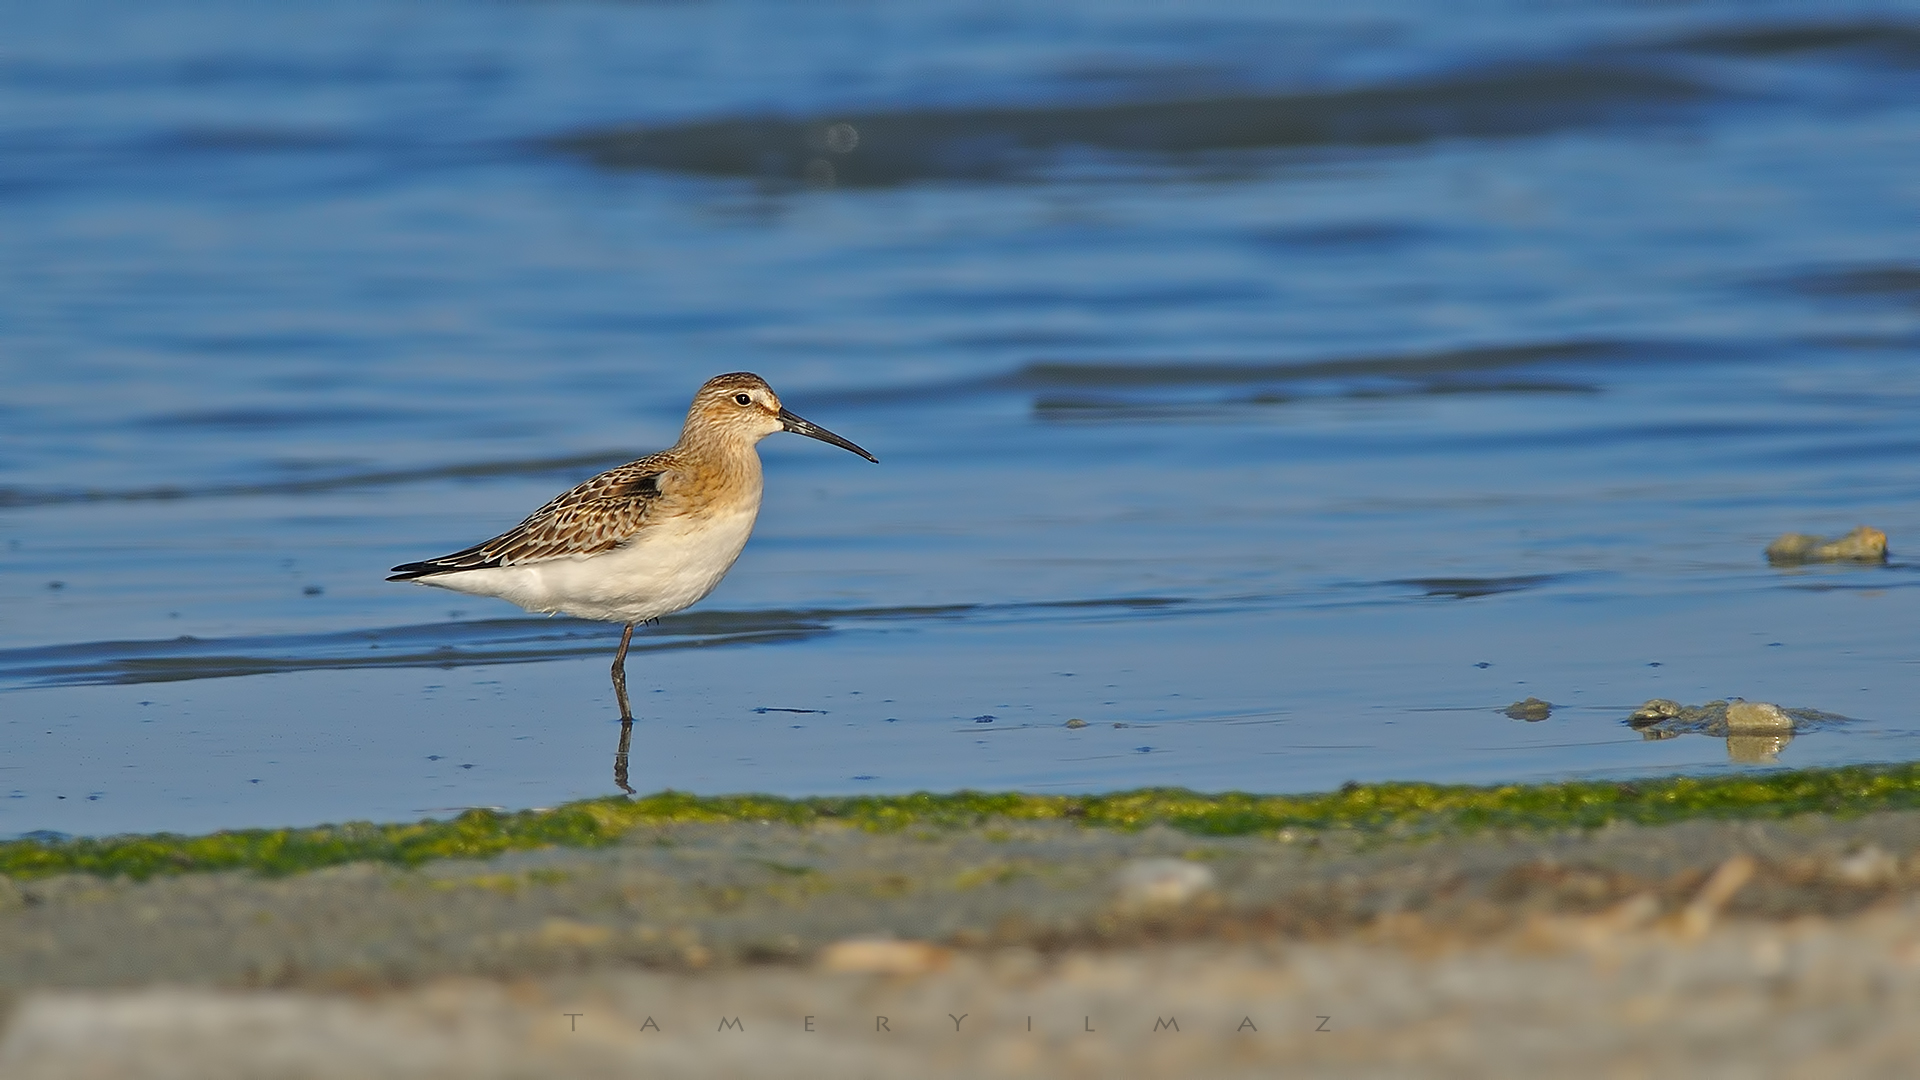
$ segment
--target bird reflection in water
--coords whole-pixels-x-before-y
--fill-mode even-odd
[[[630,796],[636,793],[634,788],[629,784],[629,761],[633,722],[631,718],[621,720],[621,731],[615,756],[613,773],[615,784],[626,794]]]

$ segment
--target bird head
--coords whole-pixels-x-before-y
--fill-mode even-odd
[[[857,445],[792,413],[783,407],[778,397],[764,379],[752,373],[739,372],[720,375],[708,380],[696,394],[688,420],[689,436],[696,425],[705,432],[752,445],[772,433],[788,431],[835,445],[877,463],[877,459]]]

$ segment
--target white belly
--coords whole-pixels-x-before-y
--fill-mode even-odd
[[[512,566],[461,571],[417,578],[422,583],[471,594],[502,598],[533,612],[567,614],[586,619],[625,623],[641,622],[684,609],[708,595],[723,578],[744,548],[757,514],[757,504],[743,512],[697,519],[690,516],[671,519],[646,527],[632,542],[592,556],[566,557]]]

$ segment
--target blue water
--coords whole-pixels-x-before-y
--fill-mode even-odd
[[[748,551],[715,595],[636,642],[633,787],[812,793],[971,788],[1090,790],[1150,784],[1297,792],[1380,778],[1489,782],[1920,759],[1920,460],[1920,4],[1840,5],[1090,3],[131,3],[100,0],[0,13],[0,833],[216,828],[532,806],[611,792],[618,723],[605,671],[619,628],[527,617],[505,603],[383,582],[385,568],[494,536],[569,483],[672,441],[693,388],[718,371],[756,370],[800,413],[874,450],[882,465],[786,436],[765,442],[768,498]],[[1847,717],[1762,751],[1696,735],[1649,741],[1623,722],[1640,701],[1735,696]],[[1839,533],[1864,522],[1892,537],[1889,565],[1775,569],[1760,552],[1780,532]],[[1530,695],[1555,705],[1540,723],[1503,714]]]

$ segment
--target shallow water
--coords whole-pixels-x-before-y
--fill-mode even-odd
[[[874,450],[881,466],[796,438],[767,441],[768,503],[741,563],[706,603],[649,631],[630,665],[637,710],[629,777],[636,788],[801,793],[965,788],[1096,789],[1151,784],[1293,792],[1379,778],[1496,782],[1920,757],[1920,564],[1905,557],[1920,529],[1920,5],[1469,5],[1280,5],[1276,4],[362,4],[80,4],[8,13],[0,71],[0,832],[216,828],[527,806],[613,791],[612,626],[525,617],[504,603],[383,582],[384,569],[497,534],[568,483],[671,441],[693,387],[719,370],[760,371],[798,412]],[[1848,717],[1758,749],[1696,735],[1649,742],[1623,722],[1640,701],[1737,696]],[[1866,522],[1892,537],[1889,566],[1774,569],[1760,553],[1782,531],[1839,533]],[[1555,705],[1539,723],[1503,714],[1530,695]]]

